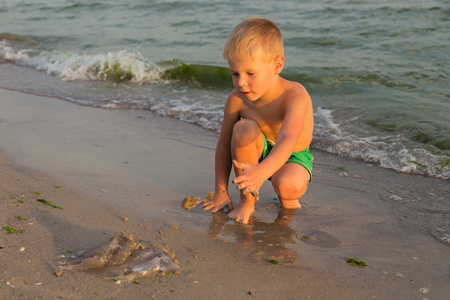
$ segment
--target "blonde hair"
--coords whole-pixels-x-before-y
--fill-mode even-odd
[[[260,58],[264,61],[270,61],[274,59],[278,56],[284,56],[283,42],[281,33],[277,26],[272,22],[266,19],[258,18],[251,18],[243,21],[237,25],[230,34],[224,47],[223,56],[226,60],[232,57],[248,56],[252,59]]]

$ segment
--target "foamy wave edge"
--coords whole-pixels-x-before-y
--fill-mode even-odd
[[[409,149],[405,147],[406,142],[406,138],[400,135],[392,136],[388,136],[358,137],[343,131],[332,119],[332,110],[318,107],[315,112],[315,128],[312,148],[331,153],[344,157],[354,159],[360,159],[368,163],[375,164],[387,169],[393,169],[400,172],[425,175],[443,179],[450,179],[450,165],[448,165],[450,157],[443,155],[435,155],[424,149],[419,148]]]
[[[66,52],[58,51],[44,51],[40,52],[34,49],[22,49],[16,50],[5,41],[0,42],[0,62],[5,61],[27,66],[31,67],[44,72],[49,75],[58,77],[63,80],[67,81],[76,80],[88,80],[111,81],[117,82],[128,81],[138,84],[163,80],[163,71],[161,67],[154,63],[145,59],[140,52],[131,52],[124,50],[113,52],[95,54]]]

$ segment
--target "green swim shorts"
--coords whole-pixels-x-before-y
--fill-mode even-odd
[[[294,163],[298,164],[302,166],[308,171],[310,175],[310,180],[308,181],[311,181],[312,177],[312,163],[314,159],[313,155],[310,153],[309,149],[306,149],[300,152],[293,152],[292,154],[286,162],[287,163]],[[269,143],[264,135],[263,134],[264,140],[264,147],[261,160],[265,159],[267,157],[274,146],[273,144]]]

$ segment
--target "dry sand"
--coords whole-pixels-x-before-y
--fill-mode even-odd
[[[261,199],[250,226],[244,226],[227,219],[224,213],[212,214],[197,208],[187,212],[179,206],[186,195],[205,196],[214,186],[213,156],[217,134],[172,119],[156,117],[147,111],[105,110],[75,105],[61,100],[0,90],[0,286],[0,299],[143,299],[147,298],[194,299],[395,299],[446,299],[450,293],[450,224],[449,181],[399,173],[315,151],[313,181],[301,202],[304,208],[296,213],[280,210],[269,182],[263,185]],[[95,246],[122,232],[128,232],[144,241],[165,245],[177,255],[182,267],[181,275],[162,275],[138,281],[138,284],[101,279],[79,271],[67,271],[58,278],[53,272],[69,253]],[[345,262],[348,257],[367,262],[367,267],[354,267]],[[45,199],[63,209],[48,207],[36,199]],[[20,233],[7,234],[5,227],[13,228]],[[271,259],[282,263],[272,264]]]

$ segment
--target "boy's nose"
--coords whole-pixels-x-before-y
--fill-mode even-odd
[[[246,82],[243,77],[240,77],[238,83],[239,87],[240,85],[241,87],[246,85]]]

